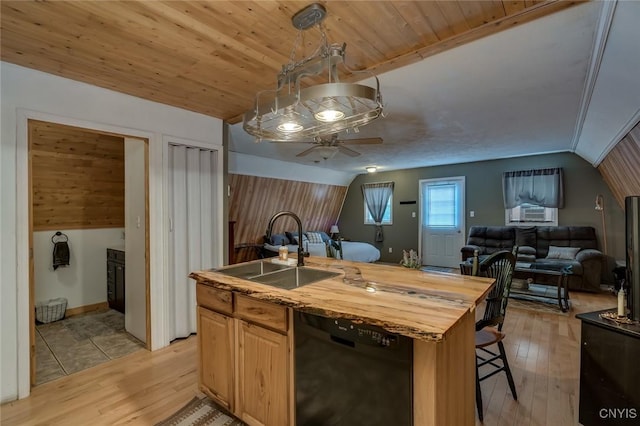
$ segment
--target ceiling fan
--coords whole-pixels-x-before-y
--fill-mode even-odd
[[[312,153],[318,154],[322,158],[326,160],[333,157],[338,152],[353,157],[359,156],[360,153],[343,145],[383,144],[383,139],[378,137],[374,138],[344,139],[339,139],[337,133],[325,136],[317,136],[313,142],[306,142],[314,145],[310,148],[305,150],[296,155],[296,157],[302,157]]]

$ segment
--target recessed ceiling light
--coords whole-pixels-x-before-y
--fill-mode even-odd
[[[369,173],[373,173],[377,171],[377,167],[375,166],[368,166],[370,167],[366,167],[366,171]]]

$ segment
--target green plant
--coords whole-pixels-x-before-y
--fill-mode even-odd
[[[410,251],[403,250],[403,257],[400,262],[401,265],[408,268],[419,269],[421,268],[421,261],[419,257],[417,252],[412,249],[408,250]]]

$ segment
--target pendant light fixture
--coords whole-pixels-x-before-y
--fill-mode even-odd
[[[261,91],[256,96],[254,108],[245,113],[243,127],[245,131],[260,140],[287,142],[307,141],[319,136],[351,130],[357,132],[358,128],[382,116],[383,107],[378,77],[366,71],[375,78],[375,87],[351,83],[340,82],[338,72],[338,64],[351,74],[361,72],[348,69],[345,63],[345,44],[329,44],[324,30],[321,24],[327,14],[324,5],[314,3],[298,12],[292,18],[292,23],[299,31],[292,50],[290,62],[283,66],[278,76],[276,89]],[[294,61],[296,48],[300,43],[302,32],[316,26],[321,34],[321,43],[313,54],[299,61]],[[325,76],[327,82],[317,84],[318,78]],[[304,85],[303,79],[314,78],[313,82]]]

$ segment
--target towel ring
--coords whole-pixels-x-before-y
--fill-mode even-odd
[[[63,242],[68,242],[68,236],[65,234],[59,231],[57,231],[51,238],[52,243]],[[60,238],[65,238],[63,239]]]

